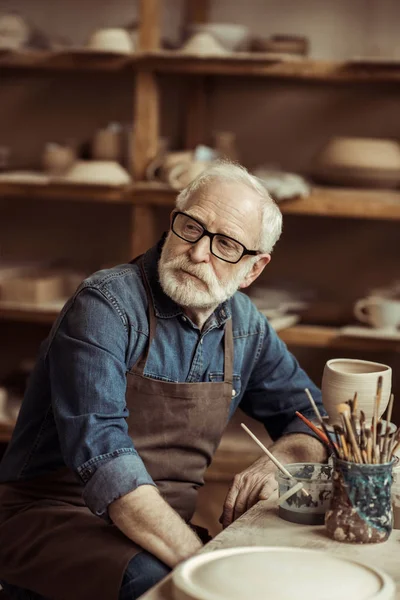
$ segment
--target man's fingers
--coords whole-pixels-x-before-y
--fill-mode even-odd
[[[261,500],[267,500],[277,488],[278,484],[273,475],[271,475],[264,484],[261,490],[260,491],[258,499]]]
[[[223,528],[225,528],[230,525],[233,520],[233,516],[236,499],[239,492],[239,486],[237,482],[237,478],[235,477],[224,502],[223,512],[220,518]]]

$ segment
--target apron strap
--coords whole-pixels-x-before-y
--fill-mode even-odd
[[[224,340],[224,381],[232,386],[233,384],[233,363],[234,347],[233,338],[232,317],[225,323]]]

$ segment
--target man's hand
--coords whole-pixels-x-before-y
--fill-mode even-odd
[[[277,483],[275,479],[275,475],[277,468],[267,456],[262,456],[249,467],[235,476],[224,503],[223,511],[220,521],[225,528],[260,500],[266,500],[277,488]],[[271,452],[283,464],[298,462],[325,462],[328,453],[322,443],[315,438],[305,434],[289,434],[281,438],[270,447]]]
[[[260,500],[267,499],[277,487],[277,483],[275,479],[276,466],[272,462],[267,456],[262,456],[258,460],[245,470],[235,476],[224,503],[223,513],[220,520],[224,528],[230,524]]]

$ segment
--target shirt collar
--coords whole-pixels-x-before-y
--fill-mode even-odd
[[[154,246],[147,251],[143,256],[143,269],[150,289],[155,311],[155,315],[160,318],[172,318],[183,314],[182,308],[168,296],[164,292],[159,281],[158,266],[162,248],[166,238],[166,234],[163,234],[161,240]],[[228,300],[220,304],[216,309],[211,317],[215,317],[217,327],[223,325],[231,316],[230,298]]]

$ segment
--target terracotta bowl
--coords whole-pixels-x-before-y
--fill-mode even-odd
[[[322,399],[332,424],[336,423],[341,424],[340,416],[336,406],[354,397],[356,391],[358,395],[358,410],[364,410],[367,421],[372,419],[378,378],[382,375],[383,380],[381,400],[378,414],[380,418],[385,411],[389,401],[391,390],[392,369],[388,365],[364,360],[341,358],[329,360],[325,366],[322,381]]]
[[[336,137],[330,140],[317,159],[315,168],[313,172],[314,178],[324,183],[353,186],[394,188],[400,184],[400,145],[397,141],[386,139]]]

